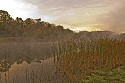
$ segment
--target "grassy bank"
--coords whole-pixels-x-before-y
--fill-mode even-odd
[[[86,79],[84,79],[78,82],[81,83],[124,83],[125,81],[125,66],[120,66],[120,67],[113,69],[109,71],[104,71],[106,72],[102,71],[96,71],[92,73],[91,74],[91,75],[86,76]]]

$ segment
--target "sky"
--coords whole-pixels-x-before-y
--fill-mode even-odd
[[[59,25],[61,25],[65,27],[65,28],[69,28],[73,30],[79,31],[80,30],[94,31],[101,30],[108,30],[120,33],[123,32],[125,32],[125,0],[0,0],[0,10],[5,10],[9,12],[9,13],[13,18],[20,17],[24,19],[29,18],[40,18],[45,21]]]

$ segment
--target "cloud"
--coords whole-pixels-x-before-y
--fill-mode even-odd
[[[37,6],[29,3],[25,3],[21,1],[13,0],[1,0],[0,3],[0,9],[3,10],[10,12],[9,13],[13,18],[20,17],[26,19],[24,18],[32,17],[32,18],[36,16],[37,16]]]
[[[48,15],[46,14],[52,14],[52,16],[54,12],[54,14],[56,13],[58,14],[62,14],[66,13],[63,11],[67,11],[71,12],[68,10],[74,10],[82,8],[82,9],[91,8],[97,8],[104,7],[108,7],[111,5],[108,3],[112,3],[112,1],[106,0],[101,1],[103,0],[19,0],[25,3],[27,3],[35,5],[39,8],[39,12],[40,14],[44,14]]]
[[[111,30],[117,32],[125,31],[124,25],[125,27],[125,20],[124,22],[125,16],[125,11],[124,13],[125,5],[125,1],[123,0],[18,0],[24,3],[26,3],[30,4],[34,6],[37,6],[37,16],[43,18],[43,20],[51,22],[57,24],[61,24],[69,26],[80,27],[87,25],[93,26],[94,29],[94,26],[101,29],[102,30]],[[35,17],[35,14],[34,15]]]
[[[120,1],[118,6],[114,7],[116,8],[110,12],[109,13],[100,15],[100,18],[98,18],[100,22],[98,23],[105,25],[107,26],[102,29],[106,30],[110,30],[115,32],[119,32],[117,33],[121,32],[125,32],[125,10],[124,12],[125,8],[125,1],[123,0],[118,0]]]

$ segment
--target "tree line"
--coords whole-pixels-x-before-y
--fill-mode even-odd
[[[76,33],[73,31],[69,29],[64,29],[64,27],[60,25],[51,24],[47,22],[41,20],[41,18],[36,19],[28,18],[24,20],[23,19],[18,17],[15,19],[13,19],[7,11],[1,10],[0,11],[0,37],[17,37],[30,38],[34,38],[41,39],[45,41],[58,41],[62,40],[60,41],[69,40],[92,40],[100,38],[120,38],[125,39],[125,35],[123,34],[115,34],[114,32],[108,31],[94,31],[90,32],[86,31],[82,31],[78,33]]]
[[[1,10],[0,11],[0,36],[3,37],[29,37],[45,39],[53,39],[51,38],[55,39],[54,38],[58,39],[63,38],[68,34],[72,34],[74,32],[68,29],[64,29],[64,27],[59,25],[51,24],[47,22],[41,21],[41,18],[37,19],[28,18],[24,20],[23,19],[18,17],[15,19],[13,19],[7,11]]]

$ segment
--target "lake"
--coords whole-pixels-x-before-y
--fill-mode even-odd
[[[60,71],[59,73],[57,67],[53,59],[53,54],[51,50],[51,45],[52,43],[34,42],[24,42],[20,43],[1,43],[0,46],[0,79],[0,83],[58,83],[62,82],[61,83],[65,81],[64,76],[63,76]]]

